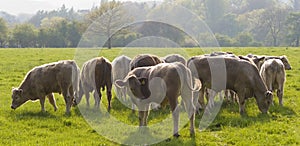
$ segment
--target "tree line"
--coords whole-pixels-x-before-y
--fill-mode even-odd
[[[134,9],[123,10],[113,9],[125,4],[144,10],[151,10],[155,11],[159,6],[175,1],[173,0],[165,0],[161,3],[158,3],[150,6],[145,3],[123,2],[118,2],[114,1],[102,1],[100,7],[94,7],[89,10],[81,11],[76,11],[72,8],[68,10],[64,5],[60,8],[49,12],[41,10],[39,11],[27,21],[23,23],[10,23],[4,18],[0,18],[0,47],[16,47],[20,48],[29,47],[76,47],[89,26],[102,16],[105,22],[100,22],[98,27],[94,31],[102,32],[108,39],[105,44],[108,48],[115,47],[122,47],[137,39],[163,32],[162,36],[166,35],[169,39],[183,46],[191,47],[195,46],[181,33],[176,33],[177,30],[167,27],[161,24],[154,24],[149,23],[138,27],[138,31],[129,31],[126,29],[114,33],[120,23],[124,23],[128,18],[123,16],[127,11],[131,11]],[[299,0],[209,0],[176,0],[175,2],[189,9],[206,22],[218,41],[220,46],[239,46],[243,47],[248,46],[299,46],[300,32],[300,4]]]

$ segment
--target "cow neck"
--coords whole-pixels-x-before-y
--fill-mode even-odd
[[[254,78],[255,82],[255,87],[258,88],[253,91],[255,92],[262,92],[263,94],[268,90],[266,85],[263,81],[263,80],[259,74],[255,75],[255,80]]]
[[[27,99],[30,99],[28,96],[31,85],[29,80],[26,76],[26,78],[21,84],[19,88],[20,89],[24,90],[23,91],[23,95],[25,95],[23,97]]]

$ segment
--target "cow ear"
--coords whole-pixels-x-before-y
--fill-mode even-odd
[[[127,83],[122,80],[116,80],[115,83],[115,85],[119,87],[119,88],[123,88],[125,85]]]
[[[138,79],[140,81],[141,85],[146,85],[148,81],[148,79],[143,77]]]
[[[12,92],[15,94],[22,94],[23,92],[23,90],[21,89],[16,88],[12,88]]]

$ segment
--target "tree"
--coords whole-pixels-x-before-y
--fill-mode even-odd
[[[300,31],[300,12],[293,12],[291,13],[290,13],[288,17],[286,22],[288,27],[288,36],[290,40],[290,44],[295,46],[298,47],[299,47]]]
[[[240,33],[237,37],[237,41],[238,41],[240,46],[242,47],[246,47],[251,46],[251,45],[253,42],[253,36],[248,32],[244,32]]]
[[[8,29],[6,21],[2,18],[0,18],[0,47],[4,47],[6,41],[8,36]]]
[[[277,46],[279,45],[278,43],[279,35],[281,32],[283,30],[285,21],[288,14],[288,10],[285,8],[281,6],[282,7],[276,7],[265,9],[263,13],[260,21],[262,22],[262,26],[263,24],[268,30],[273,40],[273,46]]]
[[[72,21],[67,24],[67,34],[66,39],[67,39],[69,43],[68,44],[69,47],[76,47],[80,40],[83,32],[83,27],[85,26],[81,23],[76,21]]]
[[[222,19],[225,14],[225,6],[226,8],[225,1],[223,0],[206,0],[206,16],[206,20],[208,24],[214,32],[215,32],[218,26],[218,22]]]
[[[35,47],[36,45],[36,40],[37,32],[35,28],[32,24],[24,23],[25,24],[20,24],[15,26],[12,33],[14,43],[19,47]]]
[[[93,31],[102,33],[103,34],[107,37],[107,45],[108,49],[111,49],[112,45],[112,37],[115,32],[120,28],[122,24],[128,20],[128,19],[129,18],[125,17],[125,13],[123,9],[121,9],[121,3],[114,0],[112,1],[106,2],[102,2],[100,7],[93,10],[87,15],[88,25],[93,24],[94,27],[91,28]],[[101,18],[101,20],[98,19]]]

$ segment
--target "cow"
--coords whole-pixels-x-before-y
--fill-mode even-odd
[[[70,109],[74,100],[74,96],[78,96],[79,76],[80,71],[75,61],[69,60],[63,60],[65,61],[60,61],[42,65],[34,68],[28,72],[23,81],[18,88],[14,88],[12,91],[12,102],[11,109],[16,109],[17,108],[29,100],[40,100],[41,109],[43,113],[45,110],[44,104],[45,102],[45,97],[47,97],[54,108],[55,112],[57,109],[57,105],[53,93],[58,93],[63,95],[66,105],[66,114],[70,114]]]
[[[178,62],[173,63],[162,63],[155,66],[146,67],[142,67],[136,68],[130,72],[128,74],[124,80],[117,80],[116,84],[121,87],[128,87],[130,90],[131,97],[134,104],[138,106],[139,112],[139,126],[147,126],[147,119],[149,112],[149,107],[152,102],[158,103],[158,104],[164,100],[164,98],[167,98],[172,112],[174,126],[173,129],[173,137],[179,137],[178,130],[179,112],[177,107],[178,103],[178,96],[182,95],[181,96],[187,112],[190,119],[190,134],[193,135],[194,133],[194,115],[195,109],[193,103],[193,91],[199,91],[201,87],[200,80],[195,88],[198,89],[193,89],[191,72],[186,66]]]
[[[249,98],[254,96],[256,100],[259,110],[263,113],[267,113],[269,107],[272,101],[273,96],[272,92],[268,91],[266,86],[262,79],[256,66],[245,60],[233,58],[220,57],[216,56],[216,57],[195,56],[189,59],[187,65],[191,69],[193,76],[199,78],[202,84],[202,87],[200,91],[199,101],[201,106],[204,106],[204,99],[203,97],[205,88],[208,88],[218,92],[222,90],[228,89],[232,90],[237,93],[239,105],[239,110],[241,115],[245,115],[245,99]],[[212,83],[214,84],[212,87]]]
[[[124,79],[130,70],[130,66],[131,58],[128,57],[124,55],[123,55],[114,59],[112,63],[112,72],[113,84],[116,80],[120,79]],[[126,90],[128,89],[124,88],[120,88],[117,86],[115,86],[115,92],[118,98],[121,99],[125,100],[126,98],[127,93]]]
[[[284,55],[282,56],[266,56],[266,60],[273,59],[280,59],[284,65],[285,70],[291,70],[292,68],[286,56]]]
[[[108,103],[108,111],[110,111],[111,107],[111,103],[112,93],[111,95],[112,83],[111,72],[112,68],[111,64],[109,60],[103,57],[98,57],[90,60],[84,63],[81,71],[80,78],[80,85],[79,96],[76,100],[76,105],[79,104],[82,98],[83,94],[85,94],[87,107],[91,106],[90,105],[89,100],[90,95],[89,94],[94,91],[94,92],[95,106],[94,104],[95,109],[99,109],[101,99],[102,95],[100,89],[105,90],[106,87],[106,92]]]
[[[135,56],[130,63],[130,67],[132,71],[134,68],[141,67],[143,67],[152,66],[165,62],[158,57],[158,56],[150,54],[140,54],[136,56]],[[165,106],[167,102],[168,102],[166,98],[161,104],[162,105],[158,105],[154,103],[152,105],[156,110],[160,108],[162,106],[166,107]],[[133,113],[135,108],[133,104],[132,106],[132,111]]]
[[[142,54],[135,56],[130,63],[130,67],[132,71],[135,68],[140,67],[153,66],[163,62],[158,56],[149,54]]]
[[[285,70],[291,70],[292,68],[286,56],[285,55],[281,56],[268,56],[262,55],[262,56],[250,54],[249,54],[246,56],[250,58],[254,61],[260,71],[262,65],[264,62],[265,61],[269,59],[280,59],[283,63],[285,67]]]
[[[181,62],[182,64],[186,65],[186,61],[184,57],[178,54],[171,54],[166,56],[161,60],[164,60],[164,62],[169,63],[177,62]]]
[[[277,90],[277,95],[279,99],[279,103],[282,107],[283,103],[282,102],[284,88],[285,76],[285,66],[281,60],[279,59],[267,59],[263,64],[260,71],[260,74],[266,84],[268,88],[268,90],[273,91]]]

